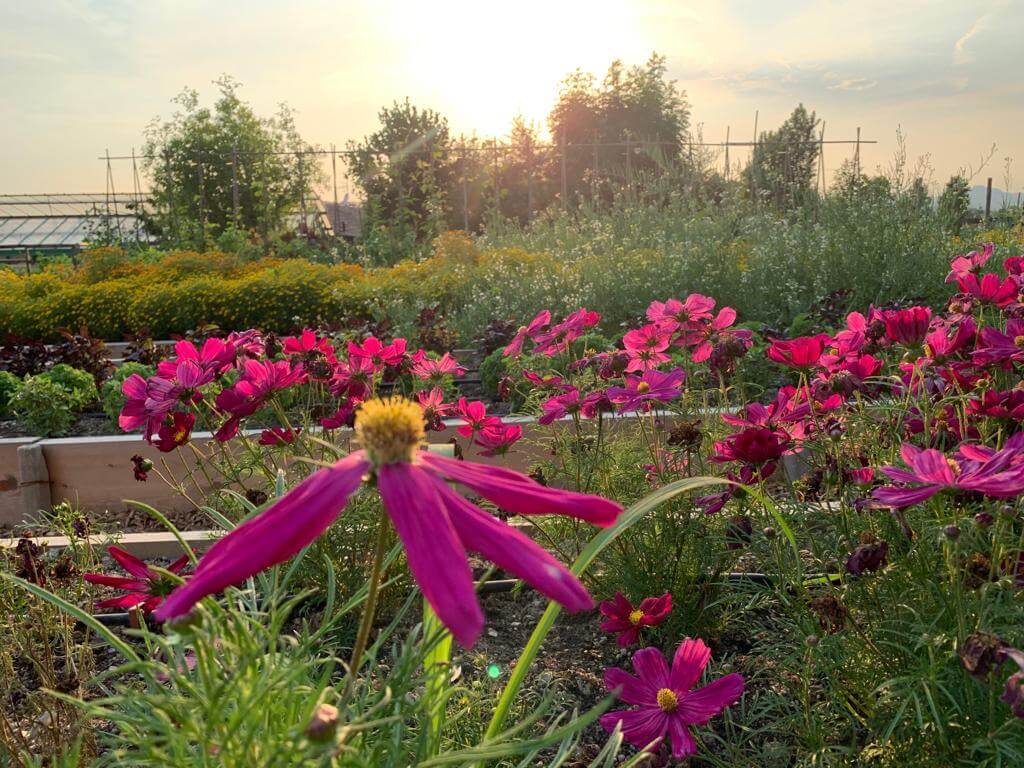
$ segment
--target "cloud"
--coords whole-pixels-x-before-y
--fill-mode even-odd
[[[828,90],[837,90],[855,92],[866,91],[878,86],[878,80],[865,78],[847,78],[839,81],[831,85],[827,86]]]
[[[984,13],[975,20],[971,26],[954,44],[953,57],[953,64],[957,66],[965,65],[974,61],[975,56],[968,48],[968,43],[977,35],[988,28],[994,15],[1006,3],[1002,2],[996,2]]]

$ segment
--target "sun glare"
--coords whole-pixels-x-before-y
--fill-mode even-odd
[[[632,64],[644,60],[653,50],[635,22],[620,6],[605,2],[546,2],[527,0],[517,3],[454,1],[439,6],[419,3],[393,12],[404,17],[401,24],[391,16],[391,30],[414,30],[416,34],[402,35],[402,52],[394,65],[413,78],[435,107],[447,115],[455,133],[476,131],[480,136],[507,135],[513,117],[520,114],[543,130],[561,78],[578,67],[601,76],[611,60],[618,57]]]

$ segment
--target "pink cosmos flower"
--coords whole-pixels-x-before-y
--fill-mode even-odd
[[[212,372],[214,376],[219,375],[231,367],[235,361],[236,351],[234,343],[217,338],[211,337],[204,342],[202,349],[198,350],[192,342],[185,340],[177,341],[174,347],[176,357],[158,362],[156,376],[166,379],[175,379],[177,367],[181,361],[190,360],[201,368]]]
[[[602,631],[618,634],[617,644],[624,647],[637,643],[643,627],[656,626],[662,623],[672,610],[671,594],[667,592],[662,597],[650,597],[645,599],[636,607],[620,592],[616,592],[614,599],[602,602],[599,607],[601,613],[608,619],[599,626]]]
[[[394,339],[391,344],[385,346],[375,336],[369,336],[361,346],[349,341],[348,348],[350,363],[360,359],[369,361],[374,371],[378,372],[389,366],[396,366],[402,362],[406,352],[406,340],[402,338]]]
[[[626,371],[630,372],[646,370],[657,367],[671,358],[663,352],[670,346],[671,334],[667,327],[652,323],[630,331],[623,336],[623,343],[626,351],[630,358]]]
[[[767,356],[773,361],[788,367],[800,369],[808,369],[818,364],[826,346],[831,340],[826,333],[813,336],[799,337],[788,341],[784,340],[777,340],[773,342],[767,351]]]
[[[567,316],[562,322],[551,327],[548,331],[538,334],[534,339],[536,345],[532,352],[553,356],[566,351],[572,342],[581,336],[587,329],[596,325],[600,320],[600,314],[581,308]]]
[[[801,396],[794,387],[782,387],[773,401],[766,406],[756,402],[748,403],[740,414],[722,413],[721,418],[725,423],[741,428],[759,427],[773,431],[781,431],[795,440],[802,440],[806,435],[805,421],[810,414],[811,410],[806,398]]]
[[[189,441],[196,416],[190,412],[174,411],[167,415],[158,430],[156,439],[151,442],[162,452],[171,452],[177,447],[185,445]]]
[[[524,343],[527,338],[534,339],[547,329],[551,321],[551,312],[546,309],[534,317],[528,325],[520,327],[510,344],[505,347],[503,354],[505,356],[517,356],[521,353]]]
[[[713,310],[715,306],[715,300],[709,297],[694,293],[689,295],[683,302],[670,298],[666,302],[652,301],[647,310],[646,315],[651,322],[667,326],[670,331],[676,331],[693,327],[700,323],[711,319]]]
[[[610,387],[607,391],[608,398],[614,403],[619,404],[619,412],[629,412],[639,410],[649,410],[653,402],[668,403],[681,396],[685,373],[681,368],[667,372],[652,370],[645,371],[642,376],[626,375],[624,387]]]
[[[248,330],[239,332],[231,332],[226,339],[227,343],[231,344],[235,350],[236,354],[255,358],[263,356],[266,352],[266,346],[262,335],[258,329],[249,329]]]
[[[972,361],[979,365],[1024,363],[1024,320],[1011,319],[1006,322],[1005,332],[990,326],[981,329],[977,347],[972,354]]]
[[[505,454],[517,442],[522,438],[523,432],[522,426],[515,424],[509,424],[499,423],[498,425],[487,427],[477,432],[475,439],[475,444],[485,449],[480,453],[484,456],[491,457]]]
[[[1020,291],[1017,281],[1010,277],[1002,279],[996,274],[988,273],[983,276],[980,281],[976,275],[972,274],[957,276],[957,283],[961,290],[984,304],[990,304],[1000,308],[1017,301]]]
[[[925,354],[934,362],[941,363],[946,361],[969,347],[973,341],[977,331],[973,318],[967,317],[953,329],[941,325],[926,335],[924,345]]]
[[[121,429],[127,432],[134,431],[144,427],[144,438],[148,441],[151,437],[160,427],[167,412],[161,405],[160,410],[149,408],[149,392],[147,380],[137,374],[133,374],[122,382],[122,392],[126,399],[118,418],[118,423]]]
[[[219,441],[225,441],[234,437],[237,433],[242,418],[252,415],[263,406],[267,398],[276,392],[288,388],[301,380],[303,373],[301,366],[292,367],[288,360],[274,361],[245,359],[242,364],[240,379],[231,387],[226,388],[219,393],[216,399],[216,406],[222,411],[228,413],[230,417],[214,436]]]
[[[715,454],[710,457],[710,461],[720,463],[735,461],[756,466],[774,463],[784,455],[791,452],[792,444],[788,435],[780,430],[772,430],[759,427],[752,427],[733,434],[724,440],[714,443]]]
[[[720,338],[728,332],[745,341],[750,337],[750,331],[728,331],[737,318],[736,310],[724,306],[710,322],[703,322],[693,329],[684,332],[676,343],[687,347],[691,353],[691,360],[697,364],[708,360]]]
[[[1005,420],[1019,424],[1024,418],[1024,390],[1017,389],[1003,391],[987,390],[982,395],[981,399],[974,398],[967,403],[967,412],[969,416],[977,416]]]
[[[535,389],[543,389],[559,391],[567,391],[571,389],[571,385],[565,383],[563,378],[558,375],[543,376],[533,371],[527,370],[523,372],[523,377],[533,384]]]
[[[293,365],[302,371],[302,380],[309,378],[316,380],[325,380],[331,377],[334,367],[337,363],[334,347],[327,338],[319,338],[311,329],[304,329],[298,337],[288,337],[284,339],[282,350],[284,354],[292,358]]]
[[[302,428],[292,429],[284,427],[272,427],[261,432],[258,443],[265,446],[273,446],[288,445],[292,444]]]
[[[417,400],[423,411],[424,419],[428,429],[435,431],[443,431],[444,427],[443,420],[455,412],[455,405],[444,403],[444,393],[441,388],[435,387],[428,392],[422,391],[417,393]]]
[[[457,428],[457,432],[464,437],[471,438],[477,433],[486,429],[501,426],[500,418],[486,415],[486,405],[480,401],[469,401],[464,397],[460,397],[457,406],[457,416],[467,423]]]
[[[295,555],[327,529],[368,476],[374,479],[387,513],[405,547],[409,568],[433,610],[463,646],[471,647],[482,629],[483,620],[465,550],[474,550],[573,612],[592,608],[591,598],[572,573],[531,539],[481,510],[447,484],[451,481],[465,486],[512,514],[563,514],[601,526],[613,525],[623,508],[603,498],[545,487],[520,474],[504,468],[464,462],[419,450],[423,435],[422,411],[417,404],[401,399],[367,401],[361,406],[355,425],[356,438],[364,447],[306,479],[260,514],[248,520],[213,545],[200,562],[192,579],[174,591],[155,614],[161,621],[184,615],[203,597],[217,593]]]
[[[341,403],[333,415],[320,419],[320,424],[324,429],[329,430],[337,429],[343,427],[350,427],[354,425],[355,411],[358,401],[347,400]]]
[[[333,375],[328,385],[331,392],[335,397],[342,397],[347,396],[361,401],[373,392],[376,370],[373,363],[369,358],[361,357],[353,357],[347,362],[341,362],[335,366]]]
[[[993,498],[1011,498],[1024,491],[1024,433],[1017,433],[1008,439],[1003,449],[998,451],[982,446],[962,444],[954,460],[934,448],[923,449],[908,443],[902,444],[901,455],[908,469],[892,466],[881,467],[881,471],[901,485],[878,488],[872,493],[872,499],[879,506],[901,509],[921,503],[942,490],[974,491]]]
[[[894,342],[908,346],[914,346],[920,344],[924,339],[928,331],[932,313],[930,307],[916,306],[907,309],[899,310],[891,310],[885,313],[884,318],[886,333],[889,339]]]
[[[579,390],[574,387],[565,393],[550,398],[541,404],[542,414],[538,420],[538,424],[547,425],[570,414],[579,412],[582,405],[582,399]]]
[[[726,478],[731,483],[726,490],[694,498],[694,503],[707,515],[715,514],[722,510],[731,498],[740,496],[745,492],[741,485],[751,485],[766,479],[774,473],[777,464],[769,463],[759,468],[746,464],[742,465],[738,475],[730,471],[726,472]]]
[[[583,400],[580,407],[580,414],[585,418],[596,418],[599,414],[614,411],[614,405],[608,395],[607,390],[595,390],[587,395]]]
[[[446,377],[455,377],[463,375],[467,371],[446,351],[441,358],[436,360],[425,356],[419,361],[414,363],[411,369],[413,375],[423,380],[438,384],[442,383]]]
[[[96,607],[100,609],[113,608],[131,609],[138,607],[146,614],[153,612],[174,589],[175,584],[164,575],[148,567],[145,562],[117,546],[112,546],[107,549],[109,555],[128,573],[129,577],[110,576],[98,573],[87,573],[82,576],[87,582],[124,590],[126,595],[97,602]],[[171,573],[181,575],[190,559],[186,554],[166,568]]]
[[[601,726],[609,733],[621,724],[623,738],[640,749],[659,743],[667,737],[671,744],[673,757],[677,760],[696,753],[697,746],[691,731],[692,726],[703,725],[742,697],[745,680],[737,673],[732,673],[716,680],[697,690],[692,690],[710,659],[710,651],[702,640],[686,638],[677,649],[670,670],[662,653],[654,648],[639,649],[632,657],[635,676],[619,668],[609,668],[605,674],[606,689],[619,691],[619,699],[626,704],[637,705],[636,709],[606,713],[600,717]]]
[[[945,279],[945,283],[951,283],[963,276],[971,275],[980,272],[981,267],[993,256],[994,243],[988,243],[983,245],[980,251],[973,251],[965,256],[957,256],[951,262],[951,269]]]

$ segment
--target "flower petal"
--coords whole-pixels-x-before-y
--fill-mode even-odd
[[[710,650],[703,640],[697,639],[685,638],[676,651],[673,660],[670,679],[671,683],[670,687],[679,694],[689,691],[699,679],[711,656]]]
[[[615,667],[606,669],[604,676],[604,681],[608,691],[614,691],[621,688],[617,698],[624,703],[652,707],[657,707],[657,693],[656,689],[622,669]]]
[[[424,596],[440,619],[462,646],[471,647],[483,629],[483,616],[478,602],[466,553],[446,510],[434,478],[420,467],[407,463],[386,464],[378,469],[378,486],[386,509],[406,550],[409,567]]]
[[[452,525],[465,547],[478,553],[512,575],[530,584],[547,597],[560,603],[572,613],[594,608],[593,600],[580,582],[566,567],[529,537],[483,511],[444,484],[440,479],[434,479]]]
[[[363,451],[356,451],[330,467],[313,474],[261,513],[242,524],[212,546],[199,563],[192,578],[173,592],[155,613],[157,620],[165,620],[185,614],[202,598],[220,591],[293,556],[319,536],[336,518],[360,484],[369,464]]]
[[[656,690],[670,687],[670,671],[667,663],[661,651],[652,647],[647,647],[634,652],[632,659],[633,667],[639,678],[646,684],[651,686]]]
[[[693,725],[703,725],[724,709],[737,701],[742,695],[745,684],[744,678],[736,672],[715,680],[701,689],[691,692],[680,699],[677,712],[687,722]]]
[[[623,736],[626,741],[640,749],[651,746],[662,739],[667,731],[668,723],[668,717],[659,709],[655,707],[624,711],[617,711],[604,714],[600,718],[600,724],[607,731],[611,733],[620,722]]]
[[[137,578],[147,580],[151,579],[155,575],[141,559],[116,546],[109,546],[108,553],[115,561],[119,563],[124,570]]]
[[[421,462],[448,478],[467,486],[503,509],[516,514],[561,514],[584,520],[600,527],[611,526],[622,511],[622,507],[616,503],[601,497],[546,487],[521,474],[504,468],[461,461],[431,453],[421,452],[419,457]]]
[[[685,721],[676,713],[667,717],[667,727],[669,738],[672,748],[672,757],[677,760],[696,753],[697,745]]]

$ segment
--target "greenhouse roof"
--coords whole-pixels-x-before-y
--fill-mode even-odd
[[[98,226],[106,225],[142,239],[147,239],[136,213],[139,207],[146,205],[146,201],[127,194],[83,194],[0,195],[0,250],[58,249],[77,248],[87,241]]]

